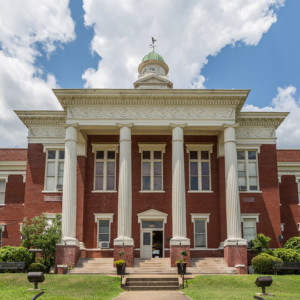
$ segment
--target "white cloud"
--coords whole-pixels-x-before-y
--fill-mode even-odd
[[[60,107],[51,89],[57,86],[55,77],[50,74],[45,74],[34,65],[36,57],[41,55],[37,47],[42,47],[47,56],[59,46],[75,38],[74,25],[68,6],[69,0],[54,1],[50,0],[9,0],[0,0],[0,67],[0,134],[1,138],[0,147],[5,147],[26,146],[26,142],[27,130],[12,110],[33,109],[59,109]]]
[[[85,13],[85,24],[94,28],[95,35],[91,45],[92,50],[102,57],[97,69],[90,68],[83,74],[83,78],[86,82],[85,87],[115,87],[132,88],[132,84],[137,78],[137,65],[145,54],[149,51],[150,37],[154,36],[158,41],[157,52],[164,57],[170,69],[170,78],[174,83],[174,88],[199,88],[204,87],[205,78],[200,74],[202,67],[206,64],[208,55],[216,55],[225,45],[242,42],[248,45],[256,45],[277,19],[274,8],[284,4],[284,0],[237,0],[233,1],[223,0],[150,0],[139,1],[135,0],[120,1],[114,0],[83,0]],[[139,62],[134,64],[128,62]]]
[[[285,120],[277,130],[277,135],[278,139],[277,143],[279,148],[300,148],[300,99],[296,100],[296,88],[293,86],[289,86],[285,88],[279,87],[277,96],[272,100],[272,105],[267,107],[260,108],[252,105],[245,105],[242,111],[270,111],[287,112],[291,112]]]

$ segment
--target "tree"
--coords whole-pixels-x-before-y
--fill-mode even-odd
[[[24,238],[22,245],[28,249],[42,249],[41,258],[38,260],[46,267],[46,271],[49,272],[50,268],[55,265],[55,258],[56,244],[60,241],[62,236],[61,231],[61,215],[57,214],[53,220],[51,225],[48,224],[46,215],[43,213],[39,216],[34,216],[30,221],[25,218],[23,222],[21,233]]]
[[[271,238],[268,237],[261,233],[260,233],[258,234],[257,234],[256,238],[251,241],[251,248],[254,250],[258,251],[259,253],[263,251],[264,249],[268,249],[270,244]]]

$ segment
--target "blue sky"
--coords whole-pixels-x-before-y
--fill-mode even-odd
[[[174,88],[252,89],[244,109],[252,111],[293,111],[278,131],[278,143],[281,148],[300,148],[300,107],[299,103],[300,77],[300,61],[299,57],[300,39],[300,0],[234,0],[230,1],[216,0],[141,0],[60,0],[59,3],[48,0],[7,1],[0,0],[1,7],[0,18],[0,131],[2,137],[0,147],[26,147],[26,129],[14,114],[12,110],[33,109],[61,109],[52,92],[52,88],[133,88],[132,84],[137,78],[137,67],[143,56],[149,52],[150,36],[157,38],[157,52],[163,56],[170,69],[169,75],[174,84]]]

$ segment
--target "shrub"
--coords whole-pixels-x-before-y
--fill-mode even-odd
[[[25,267],[26,271],[28,269],[30,264],[34,261],[34,254],[32,253],[27,249],[23,247],[7,246],[3,246],[5,247],[0,248],[0,261],[3,262],[25,262]]]
[[[284,246],[285,249],[292,249],[298,251],[296,252],[300,252],[300,237],[293,237],[289,239],[288,239]]]
[[[282,261],[287,262],[300,262],[300,253],[292,249],[289,249],[280,248],[273,250],[273,256],[277,257],[278,258],[282,259]]]
[[[29,271],[31,271],[36,272],[34,271],[46,272],[46,267],[41,263],[32,263],[29,267]]]
[[[271,238],[268,237],[261,233],[260,233],[258,234],[257,234],[256,238],[251,241],[251,249],[258,251],[259,253],[263,251],[263,249],[268,249]]]
[[[252,259],[252,266],[254,270],[255,273],[262,274],[272,274],[274,269],[273,268],[273,262],[276,261],[282,262],[283,261],[279,258],[273,256],[266,253],[261,253]]]

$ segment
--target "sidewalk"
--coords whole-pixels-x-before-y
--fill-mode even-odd
[[[185,295],[183,292],[179,291],[124,291],[118,296],[112,299],[115,300],[154,300],[152,299],[159,300],[166,300],[170,299],[175,300],[191,300],[191,298]]]

